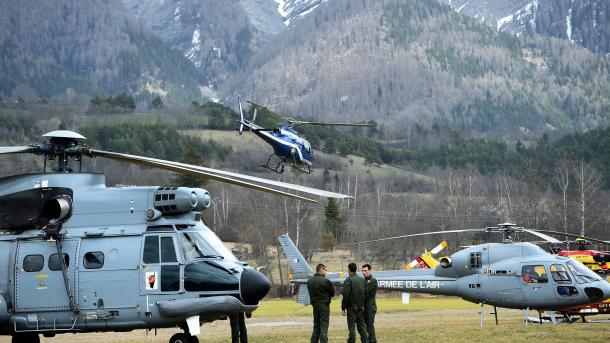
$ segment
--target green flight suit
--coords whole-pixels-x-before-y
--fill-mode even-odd
[[[308,280],[307,286],[313,311],[314,324],[311,339],[311,343],[328,343],[328,331],[331,299],[334,295],[334,287],[330,281],[320,274],[315,273],[313,277]]]
[[[355,343],[356,337],[356,326],[362,343],[369,343],[368,338],[367,329],[365,321],[365,310],[364,306],[365,302],[365,283],[364,278],[356,274],[352,274],[344,281],[343,288],[342,310],[347,310],[347,319],[349,335],[347,343]]]
[[[376,343],[376,339],[374,323],[375,317],[377,311],[376,300],[377,284],[377,280],[371,275],[367,278],[365,278],[365,288],[366,292],[365,309],[365,319],[368,333],[369,343]]]

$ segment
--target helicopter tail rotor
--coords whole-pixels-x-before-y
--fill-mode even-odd
[[[241,98],[238,98],[239,111],[240,117],[238,130],[240,136],[241,135],[243,134],[244,124],[244,118],[243,114],[242,103]]]

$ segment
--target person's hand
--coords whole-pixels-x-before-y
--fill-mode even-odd
[[[347,312],[346,310],[342,310],[341,314],[342,316],[346,316]]]

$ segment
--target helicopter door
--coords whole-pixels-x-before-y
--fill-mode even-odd
[[[14,302],[16,312],[41,310],[54,311],[71,310],[62,270],[60,256],[57,252],[56,241],[36,240],[34,241],[18,241],[15,265],[15,287]],[[66,266],[70,290],[76,300],[78,296],[78,283],[76,269],[78,263],[76,259],[78,247],[78,239],[63,239],[61,243]]]
[[[537,265],[523,265],[521,272],[521,279],[523,286],[523,291],[526,302],[535,303],[545,300],[555,299],[556,297],[553,285],[549,281],[549,277],[547,271],[547,267],[541,264]]]
[[[140,294],[176,293],[180,291],[181,272],[177,257],[173,233],[172,234],[146,235],[144,238],[144,244],[142,258],[142,268]]]

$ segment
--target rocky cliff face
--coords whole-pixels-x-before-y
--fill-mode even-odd
[[[531,36],[541,35],[565,39],[583,46],[596,53],[610,53],[610,2],[605,0],[497,0],[493,1],[481,0],[438,0],[448,5],[457,12],[475,18],[501,31],[521,35],[526,34]]]

